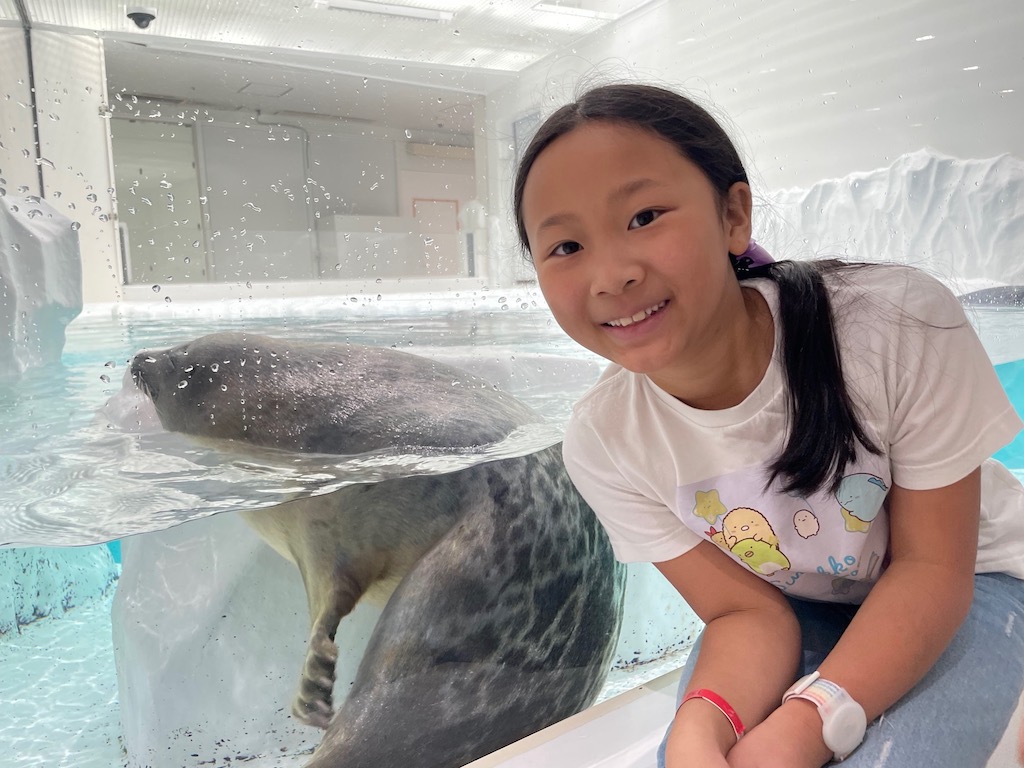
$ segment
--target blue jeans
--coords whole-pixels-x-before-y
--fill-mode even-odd
[[[969,614],[945,651],[925,677],[909,692],[869,726],[863,744],[841,764],[845,768],[922,768],[984,768],[1007,728],[1024,686],[1024,581],[1001,573],[976,574],[974,597]],[[856,613],[857,606],[813,602],[789,598],[802,629],[803,675],[814,671],[832,649]],[[683,671],[676,703],[680,702],[700,649],[700,636]],[[664,768],[667,733],[658,752],[658,767]]]

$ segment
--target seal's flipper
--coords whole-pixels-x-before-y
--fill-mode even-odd
[[[314,612],[311,605],[312,624],[309,643],[296,696],[292,705],[292,715],[311,726],[326,728],[333,714],[332,692],[334,685],[338,651],[335,641],[338,626],[342,618],[350,613],[361,594],[353,595],[338,589],[328,599],[319,612]]]

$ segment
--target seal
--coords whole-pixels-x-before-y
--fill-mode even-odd
[[[981,307],[985,306],[998,307],[1012,307],[1019,308],[1024,307],[1024,286],[1018,285],[1004,285],[970,292],[957,296],[963,305],[973,307]]]
[[[409,764],[431,768],[459,767],[591,705],[604,682],[621,625],[625,576],[597,519],[571,485],[556,445],[530,455],[485,462],[451,472],[356,484],[328,493],[242,514],[272,547],[297,565],[305,585],[311,618],[309,644],[292,710],[295,716],[327,731],[308,768],[361,768]],[[165,350],[139,352],[132,361],[131,372],[138,387],[150,396],[164,428],[206,438],[237,441],[292,451],[349,454],[398,448],[439,453],[475,451],[540,418],[522,403],[463,370],[395,350],[344,344],[286,341],[257,335],[220,333]],[[387,600],[345,701],[332,717],[336,630],[341,620],[363,599]]]

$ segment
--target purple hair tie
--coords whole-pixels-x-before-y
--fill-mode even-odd
[[[734,269],[738,272],[748,272],[758,267],[761,267],[774,262],[773,258],[766,250],[751,239],[747,249],[741,254],[737,256],[730,255]]]

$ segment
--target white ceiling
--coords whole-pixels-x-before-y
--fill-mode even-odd
[[[241,109],[279,117],[285,123],[292,114],[318,115],[337,121],[380,124],[417,133],[420,139],[424,132],[436,132],[446,137],[472,135],[477,88],[452,75],[453,89],[392,80],[383,72],[371,77],[310,61],[303,66],[286,65],[257,58],[236,59],[187,51],[144,49],[119,41],[108,41],[105,47],[110,96],[114,114],[171,119],[184,112],[187,116],[199,108]],[[448,143],[472,143],[447,137]]]
[[[430,8],[454,14],[450,21],[433,21],[327,8],[315,0],[141,0],[22,0],[33,28],[95,33],[105,40],[110,93],[141,94],[193,105],[252,110],[266,113],[301,112],[372,122],[417,131],[440,131],[466,135],[472,133],[474,95],[489,93],[513,80],[517,72],[554,52],[569,52],[580,40],[653,0],[386,0],[388,5]],[[136,27],[125,11],[135,6],[152,8],[156,18],[145,31]],[[16,0],[0,0],[0,20],[20,22]]]

